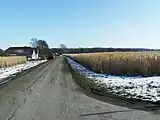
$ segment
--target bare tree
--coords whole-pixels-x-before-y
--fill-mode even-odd
[[[66,53],[67,49],[66,45],[64,44],[60,44],[61,52],[62,53]]]
[[[32,38],[30,43],[32,47],[38,49],[40,51],[42,51],[44,49],[49,48],[49,47],[46,41],[44,40],[39,40],[36,38]]]
[[[36,38],[32,38],[30,43],[33,48],[36,48],[39,54],[39,56],[46,57],[51,56],[52,53],[51,52],[49,48],[49,46],[45,40],[39,40]]]
[[[40,51],[44,49],[48,49],[49,47],[46,41],[44,40],[38,40],[37,43],[37,47]]]
[[[65,49],[63,48],[67,48],[66,45],[62,44],[60,44],[60,48]]]
[[[30,42],[30,44],[33,48],[37,48],[38,44],[38,39],[36,38],[32,38]]]

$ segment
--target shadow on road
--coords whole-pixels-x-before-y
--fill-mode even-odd
[[[135,111],[133,110],[124,110],[122,111],[116,111],[104,112],[95,113],[87,114],[82,114],[79,116],[89,116],[96,115],[109,114],[118,113],[122,112],[126,112]]]

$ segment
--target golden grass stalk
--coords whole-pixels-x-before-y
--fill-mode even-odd
[[[0,57],[0,68],[6,67],[10,67],[14,65],[25,63],[27,59],[26,58],[25,56],[7,56],[3,57]]]
[[[93,70],[96,72],[109,74],[114,75],[134,76],[140,75],[141,76],[151,76],[160,75],[160,53],[158,52],[108,52],[104,53],[91,53],[75,54],[69,55],[78,62],[92,70]]]

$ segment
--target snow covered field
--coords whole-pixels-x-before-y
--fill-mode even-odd
[[[108,91],[111,93],[128,98],[134,98],[142,100],[147,101],[157,102],[160,101],[160,77],[128,77],[118,76],[114,76],[103,74],[98,74],[94,72],[89,70],[76,62],[73,60],[69,58],[67,58],[68,61],[72,68],[82,75],[87,76],[85,77],[92,79],[90,80],[95,80],[95,82],[103,87],[105,87],[107,91]]]
[[[9,77],[15,76],[16,74],[22,72],[24,70],[26,70],[33,67],[45,62],[46,62],[46,60],[42,60],[40,61],[27,61],[26,63],[13,66],[12,67],[0,68],[0,84],[2,84],[7,82],[9,82],[5,80],[5,81],[3,80]]]

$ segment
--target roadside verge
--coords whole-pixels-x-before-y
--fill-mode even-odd
[[[98,95],[110,97],[122,100],[124,100],[133,104],[136,103],[142,102],[146,104],[146,103],[150,103],[158,105],[159,103],[159,101],[149,101],[145,100],[145,102],[143,99],[135,98],[132,97],[131,94],[125,94],[129,96],[124,97],[126,96],[124,96],[120,93],[121,94],[114,93],[114,92],[110,86],[108,89],[108,86],[102,82],[96,81],[98,80],[91,79],[87,77],[82,74],[80,74],[78,70],[77,72],[69,62],[67,57],[65,57],[65,60],[69,66],[70,69],[73,77],[78,84],[83,88],[86,90],[91,92],[94,93],[98,94]],[[80,72],[88,72],[83,69],[81,69]],[[80,67],[82,66],[78,66],[76,67]],[[85,73],[88,74],[90,73]]]
[[[8,83],[8,82],[13,80],[19,76],[23,75],[30,72],[36,68],[44,64],[49,63],[46,61],[41,61],[40,63],[40,60],[38,64],[37,62],[36,64],[24,67],[24,69],[21,65],[21,69],[19,69],[15,70],[14,67],[11,71],[15,71],[13,73],[11,72],[11,74],[5,73],[4,71],[4,75],[7,75],[5,76],[4,77],[3,79],[2,75],[3,77],[3,73],[1,73],[0,85]],[[11,69],[7,70],[6,71],[6,72],[10,72],[9,70]]]

